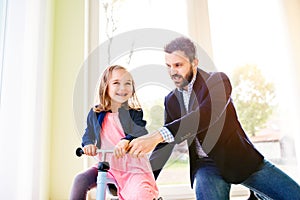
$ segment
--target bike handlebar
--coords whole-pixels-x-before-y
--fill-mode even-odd
[[[99,153],[103,153],[102,157],[103,159],[104,161],[105,159],[105,157],[107,153],[112,153],[115,151],[113,150],[101,149],[97,149],[96,152]],[[84,153],[83,149],[79,147],[79,148],[76,149],[76,155],[79,157],[81,157]]]

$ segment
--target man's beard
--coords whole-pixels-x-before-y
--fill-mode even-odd
[[[180,89],[184,88],[186,86],[192,81],[193,77],[193,70],[192,65],[187,75],[184,77],[181,75],[176,74],[171,77],[172,79],[177,77],[178,78],[182,78],[183,81],[182,82],[179,86]]]

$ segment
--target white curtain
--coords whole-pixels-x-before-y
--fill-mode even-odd
[[[2,151],[0,168],[1,186],[0,195],[2,199],[45,199],[46,190],[47,168],[46,162],[43,158],[47,157],[47,148],[49,144],[44,143],[49,137],[47,132],[49,107],[48,103],[49,71],[49,46],[50,42],[49,31],[49,7],[46,0],[9,0],[7,6],[7,16],[5,44],[5,48],[3,54],[3,71],[0,118],[1,147]]]

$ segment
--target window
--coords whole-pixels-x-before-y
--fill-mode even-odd
[[[177,32],[181,34],[187,35],[188,30],[187,24],[186,1],[182,0],[176,2],[169,0],[126,0],[122,1],[100,1],[99,30],[100,28],[99,36],[101,42],[113,38],[111,42],[114,42],[114,37],[119,34],[137,29],[149,28],[162,29],[166,29]],[[164,54],[161,50],[147,49],[141,49],[137,50],[133,49],[133,52],[120,56],[114,60],[110,60],[111,63],[115,63],[122,64],[130,69],[133,74],[137,84],[137,95],[141,102],[144,111],[148,126],[150,132],[163,125],[163,106],[164,96],[173,88],[173,84],[169,85],[162,82],[156,84],[153,80],[156,75],[161,74],[154,70],[154,74],[149,71],[148,75],[153,76],[151,81],[139,81],[139,75],[138,70],[142,69],[146,70],[155,64],[159,68],[165,68]],[[161,173],[157,181],[159,185],[189,184],[188,152],[185,142],[176,147],[171,157]],[[162,70],[161,75],[163,80],[168,79],[167,71]],[[176,171],[185,172],[183,176],[178,177]],[[147,78],[143,72],[143,79]]]
[[[134,48],[127,52],[116,56],[112,56],[113,52],[110,51],[110,44],[116,42],[118,36],[131,31],[145,29],[168,30],[183,35],[188,35],[187,15],[186,0],[180,0],[175,3],[171,0],[122,0],[110,1],[100,0],[98,3],[99,11],[94,10],[94,6],[90,5],[90,12],[93,12],[93,16],[89,15],[89,42],[90,46],[88,51],[90,52],[89,57],[91,57],[100,46],[108,43],[107,47],[104,51],[108,52],[98,54],[100,58],[98,63],[103,70],[106,66],[101,66],[101,60],[108,59],[108,64],[120,64],[126,66],[132,73],[137,84],[137,93],[145,114],[149,131],[153,130],[157,127],[163,125],[163,104],[164,98],[174,86],[168,76],[165,65],[163,46],[166,42],[161,44],[158,48]],[[187,187],[188,193],[193,194],[189,190],[189,174],[187,148],[184,144],[180,144],[176,153],[172,157],[159,177],[158,184],[166,187],[171,184],[181,185],[180,192],[184,191]],[[148,78],[143,73],[143,77],[139,76],[139,70],[147,70],[152,67],[155,67],[162,71],[149,71],[149,76],[155,77],[159,76],[167,82],[144,81]],[[90,81],[99,77],[101,70],[97,69],[89,69],[87,81]],[[175,181],[176,177],[170,179],[170,175],[177,176],[176,170],[181,170],[186,172],[185,175]],[[168,42],[172,37],[172,35],[168,35]],[[100,57],[106,54],[108,58]],[[167,188],[164,193],[170,193]],[[98,30],[98,37],[94,32]],[[93,102],[90,98],[87,102]],[[90,92],[94,92],[94,87]],[[182,187],[183,183],[186,187]],[[92,86],[94,84],[87,84]],[[100,51],[104,50],[100,48]]]
[[[158,0],[124,0],[110,1],[100,0],[100,14],[99,23],[100,30],[99,34],[102,41],[107,40],[108,38],[124,32],[136,29],[147,28],[157,28],[166,29],[178,32],[187,35],[187,21],[186,4],[185,0],[180,0],[175,3],[171,0],[166,0],[162,1]]]
[[[287,26],[281,1],[264,1],[252,0],[240,2],[232,0],[224,2],[220,0],[208,1],[214,61],[219,71],[225,71],[229,76],[233,76],[233,72],[238,68],[244,66],[256,66],[262,73],[266,80],[273,84],[275,89],[275,93],[273,113],[268,119],[263,128],[255,130],[256,135],[251,138],[255,145],[269,160],[273,162],[290,175],[297,179],[297,174],[294,169],[297,162],[295,148],[295,143],[297,135],[291,129],[298,129],[291,123],[291,119],[295,119],[295,112],[296,98],[285,98],[288,96],[295,97],[292,76],[293,78],[292,65],[292,59],[288,41]],[[234,86],[233,91],[238,89]],[[290,77],[285,79],[282,77]]]

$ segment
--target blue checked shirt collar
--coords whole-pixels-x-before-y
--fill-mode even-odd
[[[183,99],[186,111],[188,111],[189,103],[190,98],[194,83],[196,79],[196,75],[194,75],[193,79],[191,81],[188,85],[188,89],[187,91],[179,88],[178,89],[181,93],[182,91],[183,97]]]

